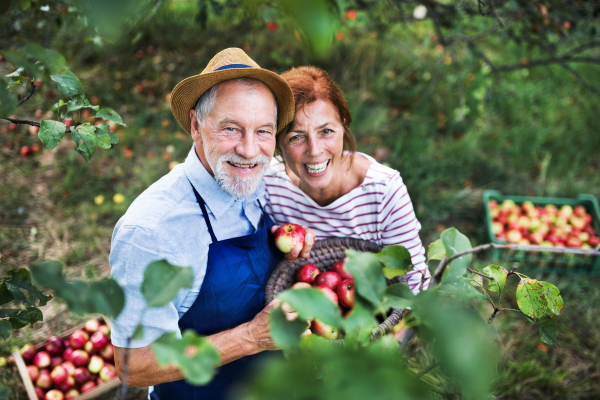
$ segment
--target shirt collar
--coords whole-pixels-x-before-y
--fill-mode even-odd
[[[263,197],[265,192],[265,185],[262,180],[256,191],[251,195],[245,198],[236,198],[222,189],[215,179],[206,169],[196,154],[196,144],[194,143],[184,163],[185,172],[188,179],[201,196],[208,207],[216,219],[224,215],[229,208],[237,201],[247,204],[255,201]]]

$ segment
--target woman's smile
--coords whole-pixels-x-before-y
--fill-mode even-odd
[[[304,164],[304,168],[308,175],[318,177],[316,176],[321,176],[325,174],[328,168],[330,161],[331,160],[326,160],[326,161],[319,163]]]

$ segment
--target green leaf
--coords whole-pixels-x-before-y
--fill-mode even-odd
[[[35,307],[27,307],[25,310],[21,309],[0,309],[0,318],[8,318],[10,322],[13,329],[19,329],[29,324],[33,325],[33,323],[43,320],[43,316],[41,311]]]
[[[62,139],[66,131],[66,125],[62,122],[51,120],[42,120],[40,124],[40,129],[38,135],[43,144],[45,150],[50,150],[56,147]]]
[[[90,103],[88,99],[79,97],[77,97],[70,100],[66,103],[68,112],[69,111],[75,111],[84,108],[89,108],[95,110],[93,111],[98,111],[99,107],[100,106],[95,106]]]
[[[60,107],[67,105],[61,97],[58,102],[53,105],[52,110],[54,114],[58,115],[62,114],[60,112]]]
[[[27,44],[23,49],[26,54],[33,58],[42,62],[48,71],[52,74],[57,74],[63,72],[67,68],[67,64],[65,58],[59,53],[53,50],[45,48],[37,44]]]
[[[53,80],[57,83],[59,90],[63,96],[63,97],[71,99],[80,96],[84,96],[84,89],[78,77],[70,71],[67,71],[67,73],[60,75],[52,75],[51,78]]]
[[[296,352],[299,348],[299,343],[302,333],[306,330],[308,326],[307,322],[299,318],[297,318],[291,321],[288,321],[284,312],[281,307],[277,307],[269,314],[270,330],[271,336],[274,343],[283,350],[286,355]]]
[[[131,338],[134,340],[139,340],[143,339],[144,335],[144,329],[142,324],[138,324],[135,329],[133,334]]]
[[[344,341],[344,346],[352,346],[352,343],[356,343],[358,346],[363,347],[367,346],[370,342],[372,331],[378,324],[378,322],[369,310],[369,305],[366,301],[357,296],[355,299],[355,305],[351,312],[346,316],[345,323],[345,331],[346,335]]]
[[[446,250],[443,243],[442,239],[438,239],[430,244],[428,250],[428,258],[427,262],[429,263],[429,261],[434,260],[441,260],[446,254]]]
[[[347,271],[353,275],[356,287],[356,292],[371,303],[375,307],[380,308],[380,302],[386,287],[386,282],[381,265],[376,255],[371,253],[365,253],[352,250],[345,250],[348,258],[344,266]]]
[[[50,296],[46,296],[31,283],[31,277],[29,271],[24,268],[17,270],[11,270],[7,273],[12,277],[5,282],[7,288],[10,292],[15,300],[21,301],[25,306],[45,306],[52,297]]]
[[[415,297],[413,293],[407,285],[402,283],[399,283],[388,286],[385,290],[383,304],[385,308],[391,307],[397,309],[403,309],[408,307],[412,307],[414,297]]]
[[[150,263],[146,268],[144,272],[144,280],[142,284],[141,290],[148,307],[161,307],[166,305],[174,299],[182,288],[191,288],[193,280],[193,270],[189,267],[180,267],[172,265],[165,260],[161,260]]]
[[[164,367],[168,365],[173,365],[179,368],[185,377],[187,382],[196,385],[203,385],[209,382],[216,372],[215,368],[219,365],[221,360],[219,352],[208,339],[197,335],[191,330],[188,330],[183,333],[182,339],[178,339],[173,331],[162,336],[150,345],[151,348],[160,366]]]
[[[450,297],[459,300],[465,301],[469,301],[475,298],[480,301],[488,298],[472,286],[468,278],[463,277],[453,282],[449,283],[445,282],[439,287],[438,291],[441,295]]]
[[[446,256],[449,258],[457,254],[472,248],[469,239],[464,235],[454,228],[450,228],[441,233],[441,238],[446,252]],[[470,264],[472,260],[472,254],[466,254],[450,262],[445,272],[444,280],[446,280],[450,283],[462,277],[467,271],[466,269]]]
[[[386,266],[390,270],[395,270],[404,271],[401,275],[405,275],[408,271],[412,269],[412,264],[411,255],[405,247],[397,245],[394,245],[385,247],[380,253],[375,254],[378,260]]]
[[[38,262],[30,265],[30,271],[36,282],[43,282],[43,286],[49,288],[54,292],[55,296],[61,298],[67,305],[70,311],[79,314],[91,314],[98,313],[115,318],[119,315],[123,308],[125,303],[125,296],[123,290],[116,281],[108,278],[95,282],[89,285],[81,281],[76,281],[67,282],[64,278],[62,271],[62,264],[54,261],[46,261],[44,262]]]
[[[15,53],[4,52],[3,54],[7,61],[20,68],[30,73],[33,78],[37,78],[41,76],[40,67],[35,63],[28,61],[20,55],[14,54]]]
[[[0,323],[0,337],[5,340],[9,338],[12,333],[12,327],[9,321],[5,320],[1,320]]]
[[[508,271],[502,267],[497,265],[489,265],[484,268],[483,271],[484,274],[491,276],[496,280],[490,281],[488,285],[488,289],[493,292],[497,292],[501,293],[503,291],[507,277]]]
[[[114,122],[123,126],[127,126],[124,124],[122,119],[117,112],[110,108],[103,108],[96,113],[96,118],[106,119],[107,120]]]
[[[111,135],[112,133],[109,128],[108,124],[101,124],[96,127],[96,142],[97,146],[103,149],[109,149],[111,146],[112,139]],[[118,136],[115,134],[116,138],[118,143]]]
[[[546,315],[537,322],[539,330],[540,338],[542,342],[547,344],[554,345],[560,347],[557,341],[556,332],[556,320],[550,316]]]
[[[545,294],[544,286],[538,281],[533,279],[522,279],[517,287],[516,296],[517,303],[520,310],[529,317],[536,321],[544,316],[548,307],[548,303]]]
[[[277,295],[277,298],[286,303],[294,310],[298,313],[299,317],[304,320],[317,319],[328,325],[338,328],[343,328],[343,320],[339,314],[338,307],[319,290],[314,288],[307,288],[305,289],[296,289],[283,291]]]
[[[20,85],[25,87],[29,81],[27,77],[21,75],[21,72],[25,69],[21,67],[12,73],[5,75],[5,76],[9,78],[8,82],[7,83],[8,86],[15,85]]]
[[[561,296],[560,297],[560,292],[558,288],[554,285],[548,282],[540,281],[539,283],[543,285],[545,294],[547,299],[547,303],[550,310],[556,315],[560,315],[561,310],[564,306],[564,302]]]
[[[16,108],[18,102],[17,100],[17,96],[6,89],[6,84],[3,78],[4,77],[0,77],[0,118],[5,118],[9,116],[13,113]]]
[[[6,286],[5,282],[1,282],[3,283],[0,286],[0,305],[3,305],[10,302],[14,300],[14,299],[11,293]]]
[[[71,129],[73,140],[77,146],[76,151],[82,155],[87,163],[91,158],[96,150],[96,141],[94,133],[97,128],[87,123]]]

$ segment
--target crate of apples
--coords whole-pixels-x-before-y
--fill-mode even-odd
[[[291,289],[307,288],[314,287],[322,292],[335,304],[339,307],[341,315],[345,316],[350,312],[354,306],[355,285],[352,275],[344,269],[344,260],[334,263],[329,271],[321,272],[314,264],[305,264],[296,272],[296,283],[292,285]],[[310,328],[311,332],[329,340],[333,340],[341,338],[341,334],[337,329],[327,325],[317,320],[312,320]]]
[[[491,232],[495,240],[520,245],[531,245],[551,247],[562,247],[586,249],[593,249],[600,245],[599,233],[593,228],[593,217],[583,205],[563,205],[559,207],[552,204],[547,204],[543,206],[536,205],[530,201],[525,201],[520,205],[511,200],[504,200],[501,204],[494,200],[490,200],[487,205],[489,214],[491,218]]]
[[[74,399],[83,400],[92,398],[119,385],[119,381],[114,364],[114,354],[113,347],[110,341],[110,325],[105,323],[103,318],[89,320],[84,324],[76,327],[60,335],[50,337],[43,343],[37,345],[27,344],[13,353],[13,357],[22,378],[30,400],[70,400]]]

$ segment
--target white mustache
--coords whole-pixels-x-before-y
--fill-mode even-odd
[[[269,164],[269,157],[262,154],[255,157],[251,159],[248,159],[242,156],[235,154],[225,154],[220,156],[218,160],[220,162],[229,162],[241,164]]]

